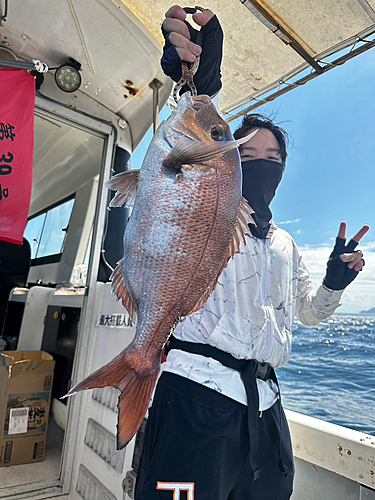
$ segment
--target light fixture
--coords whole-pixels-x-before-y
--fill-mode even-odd
[[[67,92],[74,92],[78,90],[81,84],[81,75],[78,73],[81,68],[81,64],[74,60],[75,59],[70,58],[66,63],[58,68],[55,73],[55,81],[57,85],[62,91]]]

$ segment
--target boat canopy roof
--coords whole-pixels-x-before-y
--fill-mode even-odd
[[[153,92],[149,85],[155,78],[163,84],[160,90],[159,100],[163,105],[170,95],[172,84],[170,79],[164,75],[160,67],[161,45],[125,5],[121,1],[103,0],[40,0],[36,2],[9,2],[6,19],[0,22],[0,59],[4,58],[10,50],[17,59],[31,61],[35,59],[47,64],[49,68],[40,89],[40,94],[58,101],[78,110],[107,121],[117,122],[124,118],[131,131],[131,149],[135,148],[146,132],[152,122],[152,113]],[[62,92],[54,82],[55,69],[67,62],[71,58],[81,64],[82,83],[78,91],[70,93]],[[0,16],[4,14],[4,9],[0,8]]]
[[[255,103],[268,91],[278,91],[283,86],[290,86],[289,80],[306,68],[313,73],[320,74],[331,67],[326,58],[332,62],[330,56],[345,49],[352,50],[363,44],[375,31],[375,0],[252,0],[206,0],[202,7],[211,9],[217,14],[224,32],[223,88],[220,95],[220,107],[222,111],[230,113],[242,106]],[[122,0],[141,21],[158,41],[162,43],[160,25],[165,13],[172,4],[171,0]]]
[[[163,84],[160,90],[159,103],[164,104],[171,92],[172,82],[164,76],[160,68],[163,38],[160,29],[165,13],[174,2],[169,0],[66,0],[43,0],[36,2],[10,2],[5,22],[1,21],[1,46],[12,51],[18,58],[26,60],[38,59],[51,67],[40,92],[72,107],[100,117],[99,105],[114,114],[114,119],[123,118],[130,125],[132,149],[137,145],[152,122],[152,89],[148,86],[155,78]],[[206,0],[202,7],[211,9],[218,15],[224,31],[223,88],[220,95],[220,107],[228,120],[262,103],[267,93],[269,100],[301,83],[296,79],[304,69],[308,72],[305,80],[320,74],[375,44],[375,0],[221,0]],[[53,69],[65,63],[71,57],[81,64],[82,85],[78,91],[68,95],[56,87],[53,80]],[[346,56],[338,61],[331,55],[347,50]],[[2,49],[0,59],[5,56]]]

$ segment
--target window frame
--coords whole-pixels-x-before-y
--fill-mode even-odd
[[[75,199],[76,193],[74,193],[66,197],[49,206],[49,207],[38,212],[28,219],[27,223],[28,222],[42,215],[47,213],[57,207],[64,204],[73,199],[74,201],[72,208],[67,225],[67,230],[65,233],[63,241],[61,248],[61,252],[41,257],[36,257],[31,259],[31,267],[42,265],[55,263],[59,263],[61,259],[64,250],[65,242],[71,218],[74,208]],[[41,241],[45,225],[45,220],[40,234],[40,241]],[[37,256],[39,245],[36,252]]]

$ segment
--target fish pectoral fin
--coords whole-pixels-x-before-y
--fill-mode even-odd
[[[240,207],[240,209],[235,230],[233,235],[232,240],[229,246],[227,255],[226,266],[228,262],[235,254],[240,252],[240,248],[241,240],[246,246],[245,234],[252,234],[248,225],[250,222],[256,226],[254,219],[252,218],[252,214],[254,211],[249,205],[245,198],[242,197]]]
[[[203,141],[199,142],[183,139],[179,139],[178,141],[164,160],[163,163],[165,169],[178,171],[183,164],[201,164],[225,153],[237,148],[242,144],[250,139],[258,131],[254,131],[246,136],[237,140],[223,141]]]
[[[133,321],[135,324],[137,318],[136,309],[125,286],[123,271],[124,267],[124,262],[122,258],[118,263],[110,278],[112,280],[111,289],[117,300],[121,300],[124,307],[125,307]]]
[[[116,191],[115,195],[111,201],[109,206],[111,207],[130,206],[134,205],[138,190],[138,182],[140,169],[137,170],[132,170],[120,173],[112,177],[105,185],[109,189]]]
[[[129,347],[109,363],[98,370],[79,383],[70,390],[65,397],[72,396],[78,392],[84,390],[112,386],[120,389],[121,393],[118,400],[118,407],[119,411],[117,429],[117,449],[121,449],[130,441],[137,431],[147,410],[151,398],[152,392],[156,383],[160,367],[160,361],[156,360],[152,368],[138,373],[134,367],[136,365],[137,359],[129,351]]]

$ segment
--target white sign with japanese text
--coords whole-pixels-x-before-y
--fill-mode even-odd
[[[98,327],[102,327],[121,328],[134,326],[132,320],[128,313],[121,314],[117,313],[112,314],[100,314],[96,326]]]

